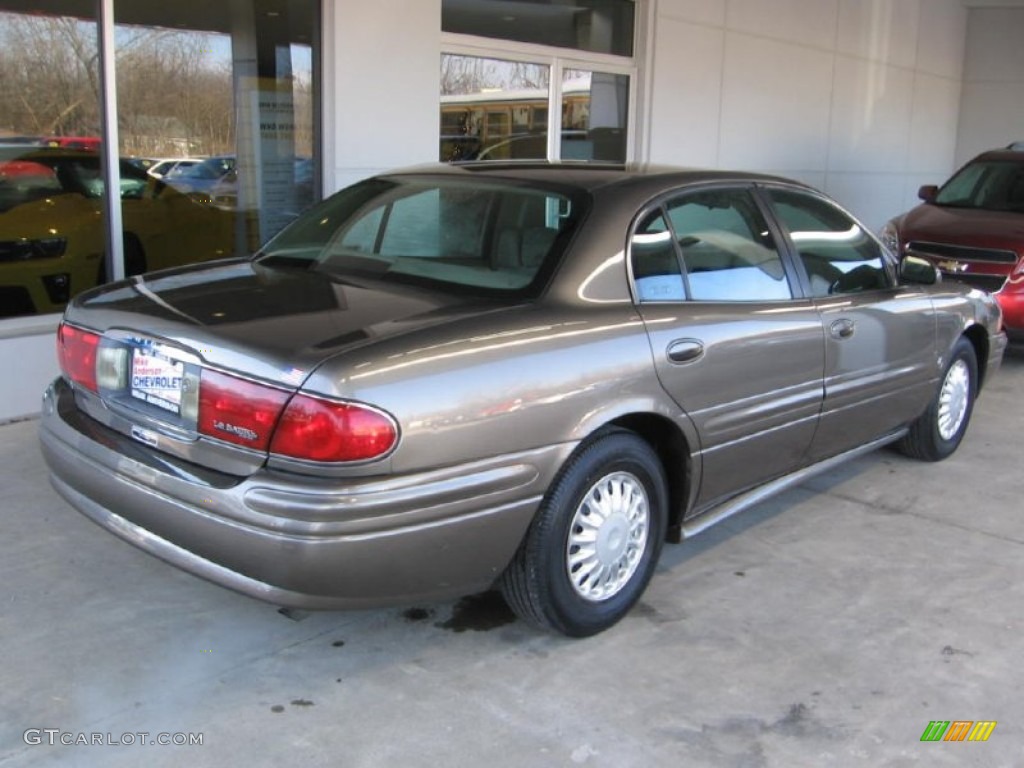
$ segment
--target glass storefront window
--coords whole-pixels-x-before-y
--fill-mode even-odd
[[[441,61],[440,132],[440,161],[486,160],[503,161],[548,158],[549,109],[551,66],[443,53]],[[628,75],[577,69],[564,69],[557,98],[561,100],[560,159],[623,162],[627,159],[627,129],[630,79]]]
[[[271,4],[257,0],[205,5],[114,0],[119,172],[125,274],[250,252],[321,195],[314,161],[317,155],[315,59],[319,30],[319,0],[293,0]],[[99,153],[104,134],[101,118],[97,24],[82,11],[95,5],[77,0],[55,0],[42,11],[23,12],[24,4],[0,2],[0,318],[61,311],[70,297],[105,280],[104,192]]]
[[[550,72],[547,66],[488,58],[444,54],[441,59],[440,156],[441,161],[476,160],[543,159],[546,155]]]
[[[519,0],[442,0],[442,30],[447,32],[532,43],[597,53],[632,56],[636,5],[630,0],[534,0],[530,3]]]
[[[561,160],[593,160],[621,162],[626,161],[626,131],[629,97],[629,77],[624,75],[578,70],[567,70],[563,73],[562,94],[562,127]]]
[[[100,129],[98,47],[96,22],[82,17],[78,4],[65,15],[33,15],[7,12],[0,3],[0,318],[60,311],[71,294],[96,283],[101,275],[104,247],[102,183],[98,182]]]
[[[442,0],[442,30],[452,34],[445,44],[454,49],[441,54],[440,125],[440,160],[569,160],[625,162],[629,154],[630,89],[636,66],[632,59],[636,4],[625,0]],[[502,40],[495,46],[507,60],[472,55],[482,41],[457,37],[467,35]],[[558,50],[545,51],[538,46],[572,50],[569,54]]]

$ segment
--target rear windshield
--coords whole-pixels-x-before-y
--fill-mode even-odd
[[[1024,212],[1024,162],[990,160],[973,162],[963,168],[942,187],[934,201],[938,205],[999,211]]]
[[[267,244],[255,258],[266,266],[292,266],[323,271],[339,276],[362,276],[463,293],[534,296],[543,286],[583,214],[583,195],[510,183],[427,177],[388,177],[367,180],[342,191],[306,212]]]

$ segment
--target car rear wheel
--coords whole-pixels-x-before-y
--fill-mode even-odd
[[[667,490],[661,461],[647,443],[631,432],[609,432],[582,446],[566,463],[548,492],[516,556],[503,575],[500,585],[508,605],[526,622],[578,638],[595,634],[617,623],[638,600],[653,573],[664,537],[667,515]]]
[[[954,347],[949,362],[944,371],[939,388],[928,408],[912,425],[908,433],[899,444],[899,448],[908,456],[929,461],[938,461],[946,458],[956,450],[966,431],[972,412],[977,389],[977,358],[973,347],[967,339],[961,337]]]

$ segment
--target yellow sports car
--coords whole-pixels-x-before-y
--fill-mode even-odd
[[[99,154],[61,149],[12,147],[0,149],[0,317],[62,311],[69,298],[106,280],[104,229],[102,219],[103,182]],[[198,203],[122,160],[119,167],[126,271],[128,275],[231,255],[233,248],[233,219],[229,213]]]

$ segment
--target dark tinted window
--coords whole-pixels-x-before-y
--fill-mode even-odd
[[[629,0],[533,0],[529,3],[518,0],[442,0],[442,31],[626,56],[633,56],[635,4]]]
[[[790,299],[792,294],[782,261],[774,245],[766,223],[751,195],[745,190],[711,190],[684,196],[669,203],[667,210],[674,234],[681,249],[688,282],[690,299],[698,301],[769,301]]]
[[[776,213],[787,230],[808,274],[812,295],[816,297],[860,292],[886,288],[893,284],[886,268],[881,245],[852,218],[832,204],[816,196],[791,190],[770,189],[768,193],[773,201]]]

